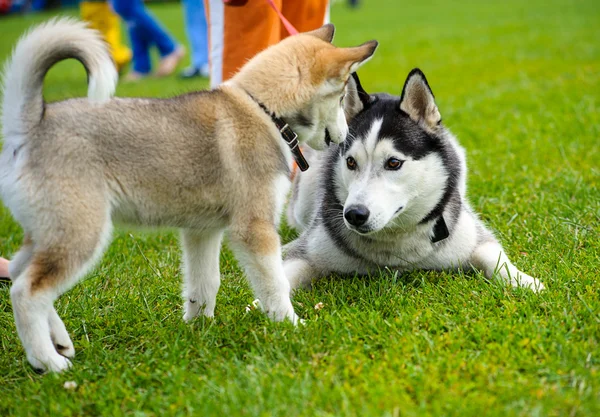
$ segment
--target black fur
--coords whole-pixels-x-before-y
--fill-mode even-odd
[[[323,203],[321,209],[323,215],[321,221],[337,247],[347,255],[368,262],[362,255],[351,247],[346,240],[345,237],[349,232],[342,219],[343,213],[343,203],[337,198],[335,190],[335,172],[340,154],[338,145],[332,146],[329,152],[328,161],[322,180],[322,184],[325,191],[323,195]]]
[[[349,232],[342,220],[343,203],[337,199],[335,191],[335,171],[340,158],[342,158],[355,140],[360,140],[366,136],[371,128],[374,120],[381,119],[382,123],[378,139],[387,139],[392,140],[397,150],[416,160],[423,158],[432,153],[438,154],[448,174],[446,183],[440,186],[444,188],[443,196],[438,203],[429,213],[425,213],[421,223],[432,222],[432,232],[442,217],[450,233],[458,220],[461,210],[461,199],[458,187],[460,177],[463,173],[459,156],[450,142],[443,136],[427,131],[409,117],[400,107],[406,88],[406,84],[411,77],[418,76],[434,96],[423,73],[418,69],[413,69],[407,78],[401,97],[384,94],[368,95],[362,87],[357,75],[353,73],[357,86],[357,92],[364,108],[349,124],[350,135],[341,146],[333,146],[330,150],[328,166],[322,180],[325,191],[322,209],[323,217],[323,224],[338,247],[348,255],[360,259],[365,259],[350,246],[344,237]],[[437,236],[444,234],[438,230]],[[438,244],[444,244],[442,239]]]

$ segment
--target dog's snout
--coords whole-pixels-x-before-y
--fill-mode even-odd
[[[344,217],[351,225],[356,226],[361,226],[366,223],[369,217],[370,213],[369,209],[363,205],[353,205],[349,207],[344,211]]]

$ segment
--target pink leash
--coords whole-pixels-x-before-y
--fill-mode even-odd
[[[299,33],[297,29],[287,20],[279,9],[278,9],[273,0],[265,0],[273,9],[278,15],[281,21],[290,35],[295,35]]]
[[[299,33],[297,29],[286,19],[282,13],[275,4],[273,0],[265,0],[277,14],[283,24],[290,35],[295,35]],[[249,0],[223,0],[226,5],[235,6],[242,6],[246,4]]]

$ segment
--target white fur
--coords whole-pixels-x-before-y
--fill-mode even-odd
[[[297,133],[312,149],[321,150],[326,147],[325,140],[325,128],[329,133],[332,142],[338,144],[344,141],[348,133],[348,127],[343,106],[341,100],[345,93],[347,87],[337,80],[328,80],[320,86],[316,97],[311,106],[311,111],[315,113],[310,120],[319,120],[321,124],[308,127],[303,126],[296,129]],[[334,93],[342,91],[339,95]]]
[[[249,253],[245,247],[234,243],[232,246],[237,258],[244,269],[257,297],[260,301],[261,307],[273,320],[280,321],[288,318],[293,324],[298,324],[298,317],[295,313],[289,297],[290,289],[290,285],[286,277],[284,270],[280,251],[276,255],[258,256]]]
[[[3,133],[6,143],[13,141],[19,144],[17,133],[24,133],[25,126],[22,119],[24,110],[31,99],[41,97],[41,91],[31,91],[38,88],[37,83],[42,83],[44,74],[40,74],[40,64],[50,55],[62,50],[68,50],[73,51],[87,63],[90,74],[89,79],[88,96],[91,101],[100,102],[107,100],[112,96],[115,90],[118,78],[118,74],[105,42],[97,31],[88,28],[85,23],[69,18],[57,18],[40,25],[30,32],[23,35],[17,44],[10,59],[5,65],[3,75],[3,113],[2,117]]]
[[[73,265],[67,280],[62,280],[59,285],[51,287],[44,291],[32,291],[27,280],[20,278],[23,274],[27,274],[31,265],[24,269],[20,275],[12,275],[13,284],[11,288],[11,297],[17,330],[30,363],[36,369],[60,372],[69,368],[71,364],[68,358],[72,358],[75,354],[74,348],[63,322],[54,310],[53,303],[59,296],[70,288],[93,267],[102,254],[110,239],[112,227],[111,222],[107,221],[103,229],[99,240],[94,252],[87,262],[82,265]]]
[[[335,166],[334,185],[336,195],[346,208],[359,203],[368,207],[370,214],[366,232],[359,232],[344,219],[347,228],[353,232],[344,237],[361,258],[350,256],[338,247],[320,220],[328,216],[342,216],[342,211],[331,213],[321,211],[322,183],[318,175],[299,176],[295,181],[295,194],[289,209],[303,233],[299,238],[284,248],[285,253],[293,253],[295,248],[301,246],[302,250],[291,256],[286,256],[284,265],[291,288],[308,287],[313,280],[333,272],[366,274],[385,267],[405,272],[416,269],[469,269],[473,267],[482,271],[488,279],[498,278],[514,286],[522,286],[537,292],[545,288],[541,282],[518,270],[510,261],[499,243],[472,211],[466,199],[466,175],[460,175],[457,187],[462,200],[461,211],[449,237],[440,243],[431,244],[433,221],[421,225],[420,219],[433,209],[442,196],[444,183],[449,175],[437,153],[432,153],[416,161],[397,151],[390,140],[378,138],[381,126],[381,120],[374,120],[366,137],[355,140],[345,156],[352,155],[357,163],[357,170],[348,170],[345,158],[340,158]],[[328,167],[324,165],[329,158],[316,151],[309,161],[315,173],[323,174]],[[448,131],[445,139],[452,145],[459,158],[462,172],[466,172],[465,151]],[[390,156],[406,161],[399,171],[384,171],[383,165]]]
[[[88,96],[91,101],[100,103],[111,97],[116,87],[118,75],[106,44],[97,31],[87,28],[85,24],[70,18],[59,18],[40,25],[22,37],[16,46],[11,57],[4,66],[2,85],[3,96],[2,107],[2,129],[4,140],[4,150],[0,155],[0,195],[7,206],[13,208],[12,212],[18,222],[27,226],[30,213],[23,197],[28,183],[20,177],[23,167],[27,160],[26,134],[40,119],[43,106],[42,90],[44,73],[48,68],[42,68],[48,57],[64,50],[73,53],[87,63],[89,74]]]
[[[281,219],[281,213],[283,213],[284,206],[289,192],[291,183],[289,177],[286,175],[280,175],[274,182],[273,188],[274,192],[272,201],[274,201],[276,210],[275,208],[276,217],[274,220],[275,225],[279,226]]]
[[[216,304],[216,298],[220,285],[220,273],[219,266],[221,243],[224,229],[211,229],[210,230],[198,231],[186,230],[182,231],[184,282],[183,298],[184,302],[184,320],[189,322],[199,314],[201,310],[204,316],[213,317]]]
[[[338,170],[340,181],[344,186],[337,188],[339,200],[344,202],[344,210],[353,205],[365,205],[370,211],[369,220],[357,232],[364,234],[374,233],[386,227],[400,215],[399,223],[416,222],[423,216],[424,210],[428,210],[441,198],[443,191],[439,186],[448,176],[435,153],[416,161],[395,149],[391,140],[378,139],[382,123],[381,118],[373,121],[371,128],[365,139],[355,141],[346,153],[346,157],[351,156],[355,159],[357,167],[354,171],[347,168],[345,159],[340,158]],[[397,171],[384,170],[384,163],[391,157],[404,161],[402,168]],[[356,230],[345,218],[346,227]]]

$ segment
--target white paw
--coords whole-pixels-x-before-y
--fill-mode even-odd
[[[201,313],[206,317],[210,318],[214,318],[214,306],[206,306],[198,301],[194,300],[186,300],[184,307],[184,315],[183,317],[184,321],[189,322],[195,318]]]
[[[55,352],[54,354],[48,355],[43,359],[39,359],[32,356],[28,355],[28,360],[31,365],[35,369],[39,371],[46,371],[59,373],[64,371],[68,369],[72,366],[71,361],[65,357]]]
[[[75,356],[75,349],[68,333],[62,321],[54,309],[50,312],[49,320],[50,336],[55,349],[60,355],[71,358]]]
[[[184,313],[183,320],[187,322],[189,322],[199,315],[200,308],[201,306],[199,302],[195,300],[186,300],[184,304]]]
[[[278,302],[262,303],[258,298],[252,302],[253,306],[265,312],[272,320],[277,321],[282,321],[286,319],[290,320],[295,326],[300,323],[303,324],[303,322],[296,314],[290,301],[288,297],[287,300],[281,300]]]
[[[56,328],[51,328],[51,339],[56,350],[60,355],[70,358],[74,357],[75,351],[73,344],[68,334],[64,328],[64,326]]]
[[[542,282],[537,279],[530,276],[519,271],[516,278],[511,279],[511,284],[515,287],[522,287],[531,289],[533,292],[537,293],[545,289],[545,287]]]
[[[54,345],[57,352],[61,355],[68,358],[73,358],[75,355],[75,350],[73,345],[69,339],[69,343],[65,345],[66,344],[56,343],[55,341]]]

